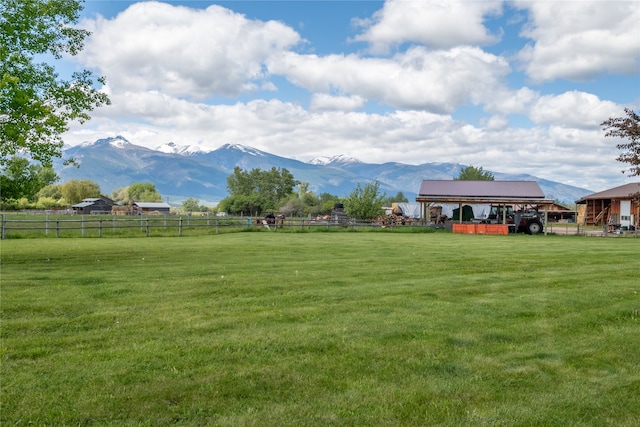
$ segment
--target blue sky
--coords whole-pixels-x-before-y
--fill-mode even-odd
[[[302,161],[344,154],[371,163],[394,161],[412,164],[431,162],[457,162],[499,172],[525,173],[597,191],[630,182],[617,158],[616,140],[606,139],[598,124],[609,117],[622,115],[625,107],[638,109],[640,98],[640,5],[633,1],[368,1],[228,1],[142,2],[86,0],[81,25],[92,32],[81,55],[68,59],[68,66],[85,67],[108,79],[104,90],[110,94],[112,105],[95,111],[91,122],[72,126],[64,139],[71,145],[120,134],[133,143],[154,149],[169,142],[209,151],[231,141]]]

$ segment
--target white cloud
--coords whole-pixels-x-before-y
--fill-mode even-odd
[[[507,128],[509,123],[508,118],[502,115],[494,115],[486,120],[482,121],[482,123],[487,130],[501,130]]]
[[[637,1],[596,1],[517,1],[517,6],[528,10],[530,21],[520,34],[534,41],[521,51],[519,56],[529,77],[535,82],[553,81],[560,78],[579,81],[591,79],[607,72],[618,74],[632,74],[640,72],[640,34],[638,24],[640,20],[640,7]]]
[[[533,122],[537,124],[550,124],[564,128],[587,129],[599,129],[601,123],[609,117],[619,115],[620,111],[620,107],[613,102],[600,100],[597,96],[587,93],[576,91],[571,91],[558,95],[548,95],[540,97],[531,110],[530,117]]]
[[[386,52],[390,46],[397,45],[407,42],[417,42],[436,49],[446,49],[462,45],[484,45],[492,43],[498,40],[498,36],[490,34],[489,30],[482,24],[486,15],[500,14],[502,1],[420,1],[388,0],[384,5],[370,20],[362,20],[355,22],[364,27],[364,32],[353,39],[357,41],[365,41],[371,44],[371,51],[377,53]]]
[[[516,90],[512,90],[505,87],[499,87],[494,91],[487,95],[483,100],[483,104],[486,111],[505,115],[512,114],[528,114],[531,107],[540,97],[539,93],[526,87],[521,88]]]
[[[358,109],[364,106],[367,100],[359,96],[337,96],[321,93],[317,93],[312,96],[310,108],[311,111],[320,111],[333,110],[352,111]]]
[[[502,58],[472,47],[460,47],[445,51],[430,51],[422,47],[414,47],[391,58],[365,58],[355,55],[330,55],[322,57],[313,55],[300,55],[291,52],[269,63],[269,68],[272,72],[284,75],[292,82],[311,91],[329,92],[333,90],[346,94],[352,94],[371,100],[378,100],[397,108],[407,108],[422,109],[438,113],[449,113],[459,106],[470,102],[477,103],[490,96],[501,84],[500,80],[510,71],[508,63]]]
[[[290,48],[301,41],[299,35],[284,24],[274,21],[262,22],[248,19],[227,9],[215,5],[199,10],[157,2],[140,2],[132,5],[112,20],[101,18],[84,23],[93,34],[88,40],[80,58],[88,65],[97,68],[108,77],[109,84],[120,91],[133,90],[158,90],[171,95],[199,99],[205,99],[215,94],[234,95],[258,88],[268,76],[263,66],[268,57]]]

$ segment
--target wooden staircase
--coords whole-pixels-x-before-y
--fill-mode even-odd
[[[589,212],[587,212],[587,224],[603,224],[608,222],[608,218],[609,206],[607,206],[599,212],[593,220],[591,220]]]

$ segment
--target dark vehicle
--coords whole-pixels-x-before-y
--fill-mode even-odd
[[[512,206],[506,206],[506,212],[503,205],[492,206],[488,218],[484,222],[497,224],[498,223],[502,223],[506,218],[506,222],[510,227],[510,231],[515,232],[523,232],[532,235],[542,233],[544,228],[542,215],[534,209],[518,211],[514,211]]]

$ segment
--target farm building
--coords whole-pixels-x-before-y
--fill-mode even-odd
[[[169,214],[171,206],[169,204],[161,202],[133,202],[133,211],[137,214]]]
[[[636,183],[630,183],[586,196],[577,201],[579,208],[579,216],[578,221],[587,225],[605,225],[611,228],[634,229],[640,226],[640,182]]]
[[[422,205],[423,218],[429,218],[427,210],[430,206],[437,204],[451,204],[458,205],[458,209],[463,210],[463,205],[503,205],[547,207],[553,204],[552,200],[547,199],[536,181],[475,181],[453,180],[423,180],[419,193],[415,200]]]
[[[509,224],[515,225],[517,231],[525,224],[516,219],[508,212],[519,212],[544,210],[546,215],[547,208],[553,204],[552,200],[547,199],[536,181],[476,181],[454,180],[423,180],[416,202],[421,203],[422,218],[436,224],[441,221],[440,215],[449,210],[452,205],[457,207],[452,212],[456,222],[460,224],[470,221],[478,223],[496,223],[505,227]],[[490,222],[487,214],[487,207],[495,207],[496,213]],[[537,220],[536,229],[527,232],[539,232],[543,229],[541,220]],[[434,220],[434,212],[438,213]],[[519,218],[525,218],[524,214]]]
[[[106,214],[111,213],[112,207],[114,205],[114,201],[104,196],[102,196],[98,198],[88,198],[84,199],[79,203],[71,206],[75,214]]]
[[[548,217],[549,221],[556,222],[575,222],[576,216],[576,211],[555,202],[548,206]]]

